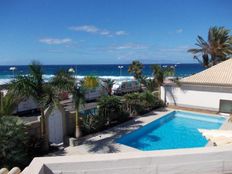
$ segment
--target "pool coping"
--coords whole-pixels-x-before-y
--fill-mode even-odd
[[[132,132],[158,119],[172,112],[176,111],[180,111],[193,113],[200,114],[208,116],[215,116],[217,117],[221,115],[216,114],[212,114],[197,112],[188,111],[180,109],[174,109],[166,108],[163,110],[156,110],[142,116],[137,117],[129,121],[93,135],[87,136],[82,138],[82,144],[78,145],[79,146],[71,147],[72,146],[67,147],[62,151],[56,152],[52,154],[49,154],[49,156],[58,156],[56,155],[66,156],[80,154],[84,154],[107,153],[115,153],[136,152],[144,152],[144,151],[128,146],[121,144],[117,143],[116,140],[124,135]],[[232,129],[232,124],[228,122],[228,118],[222,125],[219,129],[225,129],[227,124],[230,124],[229,128]],[[197,148],[188,148],[172,149],[167,150],[169,151],[183,150],[190,149],[198,149],[198,147]],[[212,147],[213,143],[209,142],[205,147],[199,147],[200,148],[205,148]],[[165,150],[154,150],[157,151],[167,151]],[[227,117],[223,116],[221,116],[225,118]]]

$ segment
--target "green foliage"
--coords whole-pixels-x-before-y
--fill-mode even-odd
[[[16,96],[9,92],[4,96],[2,96],[4,95],[0,93],[1,97],[0,95],[0,116],[3,116],[12,115],[12,114],[18,103],[20,99],[20,97]]]
[[[28,162],[28,150],[27,146],[28,142],[28,136],[26,132],[25,126],[19,118],[11,116],[2,116],[4,117],[0,117],[0,157],[0,168],[3,167],[7,167],[11,168],[15,166],[19,166],[20,167],[25,166]]]
[[[158,87],[162,85],[165,78],[165,77],[174,75],[174,67],[170,66],[162,67],[159,65],[152,65],[153,75],[155,83],[159,86]]]
[[[99,101],[98,106],[99,104],[99,115],[100,115],[107,120],[108,124],[111,124],[112,121],[117,120],[118,116],[119,117],[118,113],[122,111],[122,104],[119,98],[120,97],[114,96],[103,96]]]
[[[45,136],[46,135],[44,110],[51,105],[56,105],[59,101],[59,92],[65,89],[71,88],[70,87],[70,83],[68,83],[72,80],[68,74],[63,72],[59,72],[52,80],[51,82],[47,83],[44,82],[43,77],[42,65],[38,62],[34,61],[29,66],[29,74],[27,75],[18,75],[15,80],[13,80],[10,86],[10,92],[15,96],[19,96],[23,98],[32,97],[38,101],[39,105],[39,106],[41,114],[41,133],[43,138],[44,138],[45,145],[47,148],[48,144],[46,140],[47,140]]]
[[[105,85],[102,85],[105,89],[107,91],[108,95],[112,95],[112,90],[114,83],[115,85],[115,80],[109,79],[105,79],[103,80],[104,84]]]
[[[200,36],[197,37],[197,41],[195,45],[199,48],[192,48],[187,51],[193,54],[195,59],[197,59],[199,63],[206,67],[210,67],[227,59],[232,55],[232,37],[230,34],[230,30],[229,30],[224,27],[220,27],[214,26],[209,29],[208,34],[208,39],[207,41],[205,40]],[[197,58],[197,54],[201,54],[202,55],[202,59]]]
[[[75,79],[72,75],[72,73],[64,70],[59,70],[61,71],[58,71],[52,79],[50,83],[51,83],[51,84],[55,89],[56,90],[60,92],[71,92],[69,91],[73,90],[73,86],[75,85]]]
[[[106,125],[106,121],[103,116],[97,115],[84,115],[86,116],[81,116],[80,121],[81,119],[81,125],[80,123],[81,130],[83,134],[88,134],[97,132],[101,130],[106,126],[105,123]]]
[[[100,100],[98,104],[99,108],[98,107],[98,112],[96,115],[92,114],[84,115],[80,116],[80,125],[81,129],[84,134],[94,133],[100,131],[109,126],[115,123],[120,123],[128,120],[129,118],[129,113],[124,111],[122,105],[122,103],[119,97],[113,96],[103,96]]]
[[[145,86],[148,91],[152,92],[156,90],[158,86],[156,82],[153,78],[150,78],[146,80]]]
[[[142,110],[140,103],[140,94],[136,92],[137,93],[130,93],[123,96],[126,107],[127,106],[126,110],[132,115],[137,115],[139,110]]]
[[[134,93],[128,94],[124,96],[125,102],[126,107],[127,105],[127,110],[129,111],[131,115],[134,115],[143,114],[152,110],[153,109],[164,106],[163,105],[163,103],[157,96],[153,95],[150,91],[144,91],[146,92],[138,93]]]
[[[144,65],[139,61],[133,61],[131,65],[129,66],[128,71],[130,74],[133,74],[134,78],[140,82],[140,83],[144,83],[144,82],[146,78],[143,74],[143,69]]]

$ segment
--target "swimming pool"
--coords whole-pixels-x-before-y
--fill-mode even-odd
[[[174,111],[162,117],[130,133],[123,136],[117,140],[117,143],[123,144],[140,150],[146,151],[157,150],[174,149],[185,148],[204,147],[208,142],[201,134],[197,129],[219,129],[222,124],[224,123],[225,119],[224,117],[211,116],[207,115],[188,112],[178,111]]]

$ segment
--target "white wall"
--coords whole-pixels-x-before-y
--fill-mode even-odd
[[[194,148],[190,149],[168,150],[158,151],[123,153],[99,154],[86,155],[82,155],[74,156],[76,155],[57,157],[46,157],[34,158],[30,165],[21,173],[24,174],[46,174],[51,173],[74,174],[175,174],[227,174],[232,173],[232,162],[231,158],[232,154],[232,146],[225,146],[222,147]]]
[[[170,104],[174,104],[180,106],[190,107],[195,108],[206,109],[218,111],[219,107],[220,99],[228,100],[232,100],[232,89],[230,88],[211,87],[195,86],[183,86],[183,85],[179,87],[177,86],[169,86],[161,87],[161,97],[165,102],[165,92],[166,94],[166,102]]]

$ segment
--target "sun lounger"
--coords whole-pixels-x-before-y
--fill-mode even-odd
[[[232,144],[232,131],[228,130],[209,130],[203,129],[199,129],[198,128],[199,132],[201,132],[204,137],[214,143],[214,145],[219,146],[225,145]]]

